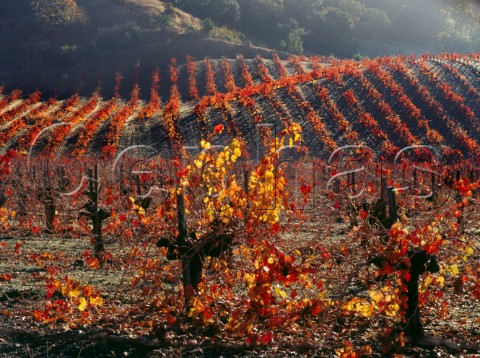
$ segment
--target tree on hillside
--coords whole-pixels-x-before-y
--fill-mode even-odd
[[[286,40],[281,40],[279,45],[281,49],[288,52],[292,54],[299,55],[303,54],[304,50],[302,37],[306,35],[307,33],[303,27],[300,27],[298,21],[295,20],[290,18],[290,22],[288,26],[286,26],[289,30]]]
[[[52,30],[56,30],[65,26],[77,23],[85,22],[87,18],[85,11],[77,4],[75,0],[32,0],[31,5],[37,19],[46,29]]]
[[[240,0],[239,3],[241,11],[241,25],[243,31],[251,34],[255,34],[256,37],[264,37],[266,38],[271,37],[275,38],[275,31],[271,30],[277,28],[277,24],[281,22],[284,11],[284,5],[283,0]]]
[[[441,32],[439,32],[437,36],[443,51],[452,51],[473,52],[477,51],[479,42],[478,39],[480,35],[480,16],[477,11],[476,6],[466,1],[459,1],[458,4],[454,4],[450,7],[442,8],[442,13],[445,17],[444,27]]]

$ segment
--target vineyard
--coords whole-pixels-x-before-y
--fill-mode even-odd
[[[367,145],[378,155],[390,158],[401,148],[415,144],[437,145],[445,155],[456,161],[459,157],[475,159],[478,155],[478,129],[479,113],[478,73],[480,66],[478,55],[447,55],[385,58],[360,62],[335,60],[326,58],[292,58],[282,62],[276,55],[271,61],[258,57],[250,61],[245,58],[195,61],[188,56],[183,66],[172,60],[169,68],[152,73],[151,87],[147,92],[134,84],[129,101],[119,98],[122,78],[119,73],[116,78],[115,97],[108,99],[101,98],[100,89],[89,98],[80,98],[77,93],[67,100],[52,98],[43,100],[39,90],[23,98],[20,90],[0,91],[0,142],[3,154],[10,149],[22,152],[46,153],[78,157],[86,155],[113,154],[132,145],[148,144],[164,156],[172,157],[175,147],[196,146],[220,125],[226,129],[217,140],[226,144],[234,138],[243,139],[249,153],[263,152],[258,140],[258,124],[269,124],[279,132],[289,123],[298,122],[304,129],[304,142],[313,156],[325,159],[337,148],[344,145]]]
[[[0,90],[0,322],[0,355],[66,356],[259,355],[309,355],[350,357],[396,355],[419,356],[480,353],[479,185],[480,55],[443,54],[393,57],[355,61],[318,57],[260,58],[187,59],[182,63],[172,58],[169,67],[153,71],[148,91],[134,83],[130,98],[121,98],[122,74],[117,73],[113,98],[102,98],[100,86],[88,99],[76,93],[69,98],[44,98],[39,90],[27,95],[20,90]],[[142,68],[132,68],[138,78]]]

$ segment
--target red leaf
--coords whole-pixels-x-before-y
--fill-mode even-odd
[[[476,284],[474,288],[473,288],[471,292],[472,292],[473,296],[478,300],[480,300],[480,284]]]
[[[268,332],[262,335],[261,338],[261,343],[262,345],[266,345],[272,341],[273,337],[271,331],[268,331]]]
[[[368,212],[363,210],[364,209],[360,210],[360,215],[361,219],[366,219],[368,215]]]
[[[176,323],[176,321],[175,317],[170,314],[167,314],[167,323],[170,325],[172,325]]]
[[[51,267],[47,267],[45,270],[48,275],[50,276],[54,276],[56,273],[56,269]]]
[[[297,291],[298,290],[294,289],[292,290],[290,295],[291,299],[294,299],[297,295]]]
[[[306,196],[310,194],[311,192],[311,187],[309,185],[303,184],[300,188],[301,191],[304,196]]]
[[[317,304],[315,304],[313,308],[312,307],[311,312],[313,316],[317,316],[322,312],[322,308],[321,305]]]
[[[93,257],[90,257],[86,259],[86,263],[89,267],[94,269],[99,268],[100,263],[98,259]]]
[[[44,316],[44,313],[42,311],[36,310],[35,310],[33,314],[34,319],[36,322],[40,322]]]
[[[46,284],[47,299],[50,299],[54,294],[55,290],[55,286],[51,283],[47,285]]]
[[[409,272],[405,270],[402,270],[401,273],[401,278],[406,282],[410,282],[411,278],[411,276]]]
[[[203,312],[203,314],[205,318],[206,319],[208,320],[209,319],[213,316],[212,312],[209,310],[207,310]]]
[[[272,229],[273,233],[279,234],[278,233],[280,229],[280,224],[278,222],[276,223],[273,225],[272,224]]]
[[[220,124],[214,127],[214,133],[219,134],[221,134],[222,133],[224,129],[224,125],[222,124]]]
[[[38,235],[40,232],[40,228],[37,226],[36,226],[32,228],[32,232],[36,235]]]

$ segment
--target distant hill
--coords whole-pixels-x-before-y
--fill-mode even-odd
[[[21,88],[27,91],[33,91],[38,88],[47,93],[67,96],[76,90],[87,96],[98,86],[102,86],[102,94],[106,96],[112,95],[111,81],[119,71],[128,83],[138,82],[147,87],[151,72],[158,67],[165,67],[173,57],[184,58],[189,54],[201,60],[205,57],[218,58],[222,56],[234,57],[239,52],[253,58],[256,54],[269,55],[271,50],[255,47],[231,37],[236,33],[225,28],[221,29],[215,28],[206,31],[202,20],[162,1],[154,0],[77,0],[78,5],[84,13],[86,20],[55,28],[40,20],[32,9],[31,0],[1,0],[0,5],[0,46],[3,50],[0,55],[0,83],[6,88]]]

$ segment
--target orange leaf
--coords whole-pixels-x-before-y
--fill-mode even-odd
[[[11,281],[12,277],[12,275],[10,274],[4,274],[0,275],[0,282],[4,282]]]

